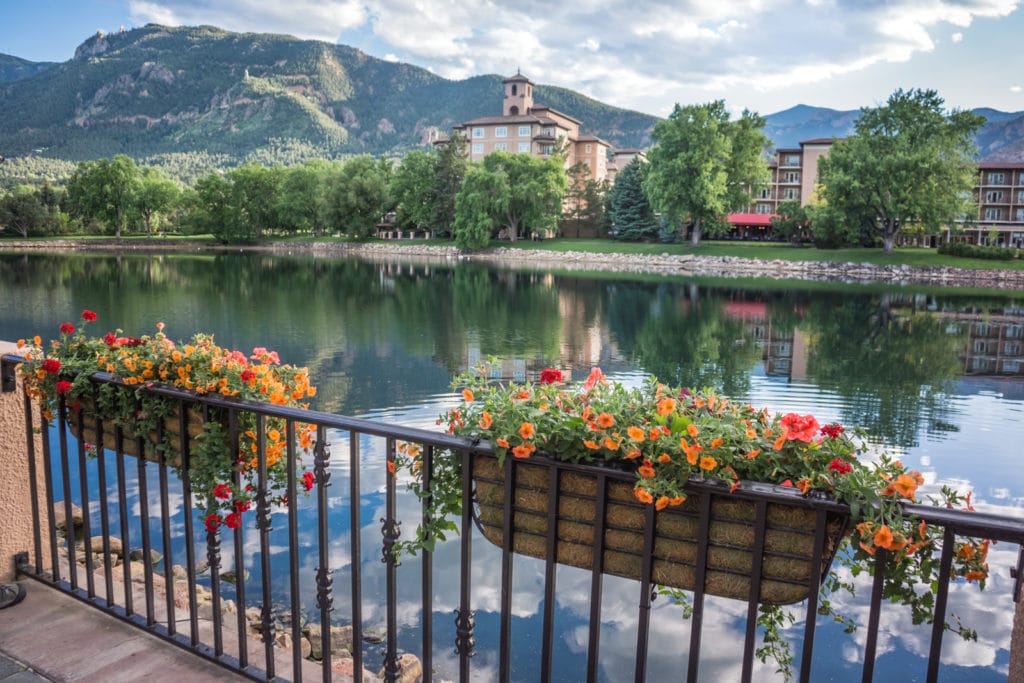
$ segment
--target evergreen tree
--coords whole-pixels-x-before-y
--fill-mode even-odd
[[[649,240],[658,237],[659,226],[649,201],[643,189],[643,181],[648,168],[637,156],[615,177],[615,182],[608,196],[608,213],[614,238],[621,240]]]

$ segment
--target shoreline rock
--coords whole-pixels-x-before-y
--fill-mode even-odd
[[[339,242],[269,242],[252,245],[225,245],[201,242],[153,240],[147,241],[69,240],[16,240],[0,242],[0,252],[67,251],[71,252],[144,253],[245,252],[327,257],[353,256],[367,258],[390,258],[413,262],[446,263],[458,261],[476,261],[517,269],[551,269],[725,278],[758,278],[850,283],[874,283],[1016,290],[1024,290],[1024,270],[974,269],[941,266],[923,267],[904,265],[883,266],[867,263],[753,259],[731,256],[722,257],[693,255],[596,253],[571,251],[559,252],[501,247],[467,251],[451,246],[428,245],[420,243],[382,242],[353,243]]]

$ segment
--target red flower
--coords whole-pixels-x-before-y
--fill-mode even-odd
[[[245,382],[249,382],[255,379],[255,374],[252,370],[246,369],[240,373],[240,377],[241,381]]]
[[[75,332],[75,328],[73,324],[69,323],[64,323],[60,325],[60,332],[64,335],[70,335]]]
[[[247,500],[240,500],[235,502],[234,507],[236,512],[241,513],[248,511],[251,507],[251,501]]]
[[[56,392],[58,395],[62,395],[66,393],[72,386],[71,382],[65,380],[61,380],[56,383]]]
[[[225,483],[220,483],[215,486],[213,493],[214,497],[220,499],[225,500],[231,497],[232,491],[229,485]]]
[[[83,310],[81,317],[83,321],[88,322],[94,322],[97,318],[97,314],[91,310],[85,309],[87,310]]]
[[[221,524],[221,519],[216,513],[210,513],[205,519],[205,526],[208,532],[216,532]]]
[[[224,524],[231,529],[238,529],[241,525],[241,516],[238,512],[234,512],[227,514],[224,520]]]
[[[787,479],[781,483],[781,486],[788,487],[793,487],[793,483],[792,483],[791,479]]]
[[[807,415],[803,416],[792,413],[788,413],[781,418],[780,423],[784,429],[784,436],[786,440],[797,440],[805,442],[810,442],[819,430],[819,425],[813,415]]]
[[[52,374],[56,374],[60,371],[61,365],[60,360],[47,358],[43,362],[41,365],[42,370],[48,373]]]
[[[305,471],[303,475],[303,485],[306,491],[310,491],[313,487],[315,478],[313,472],[309,471]]]
[[[821,432],[833,439],[837,438],[843,433],[844,429],[842,425],[838,423],[835,423],[827,425],[821,427]]]
[[[540,382],[544,384],[553,384],[563,381],[562,371],[555,369],[548,368],[541,371],[540,376]]]
[[[852,471],[852,465],[848,462],[838,458],[833,460],[832,460],[828,467],[828,469],[843,475],[848,474]]]
[[[103,339],[105,343],[109,346],[113,346],[117,341],[117,337],[112,332],[108,332]]]

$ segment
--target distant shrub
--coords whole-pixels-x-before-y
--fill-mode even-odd
[[[1016,260],[1020,258],[1020,250],[1013,248],[1008,248],[976,245],[960,242],[952,242],[938,246],[938,254],[967,258],[975,258],[989,260]]]

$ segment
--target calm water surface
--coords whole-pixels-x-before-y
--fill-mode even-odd
[[[651,373],[671,384],[716,387],[731,397],[780,411],[813,412],[821,422],[838,421],[868,427],[877,446],[925,473],[928,489],[949,485],[973,491],[977,509],[1024,517],[1024,468],[1019,463],[1024,424],[1024,294],[996,296],[878,287],[823,287],[792,283],[776,289],[749,289],[728,281],[694,281],[665,277],[603,277],[492,269],[470,264],[424,264],[242,255],[158,256],[0,255],[0,340],[41,334],[46,339],[88,307],[100,315],[93,332],[149,333],[160,320],[171,338],[186,338],[196,331],[214,332],[221,345],[247,350],[259,345],[278,350],[284,362],[308,366],[319,390],[313,408],[430,428],[453,398],[449,378],[491,354],[500,357],[505,377],[532,380],[543,367],[559,367],[581,378],[596,364],[618,380],[634,384]],[[998,546],[991,555],[992,579],[981,598],[974,587],[952,586],[951,609],[979,631],[977,644],[944,638],[944,680],[1002,681],[1006,678],[1012,611],[1008,570],[1016,553]],[[587,572],[563,567],[558,576],[556,675],[563,681],[577,681],[585,670],[590,577]],[[639,586],[610,576],[605,582],[600,668],[604,681],[631,680]],[[514,578],[513,660],[515,681],[538,678],[544,564],[517,557]],[[472,666],[479,681],[493,680],[497,667],[500,552],[483,541],[475,545],[474,574],[478,653]],[[929,631],[894,609],[884,613],[875,680],[924,680]],[[704,619],[702,673],[707,680],[738,679],[745,604],[711,598],[715,616]],[[648,680],[680,679],[690,627],[677,608],[660,599],[654,602]],[[859,680],[861,647],[823,621],[816,644],[815,680]],[[448,543],[435,554],[435,635],[440,644],[455,642],[451,612],[457,604],[458,549]],[[379,543],[384,479],[380,446],[368,441],[362,455],[364,547]],[[416,652],[420,625],[418,558],[402,562],[400,647]],[[384,592],[378,555],[363,557],[364,591],[370,596]],[[440,676],[454,679],[458,666],[448,644],[433,653]],[[315,612],[313,552],[302,563],[306,609]],[[334,498],[332,532],[347,539],[347,500]],[[866,623],[867,604],[843,597],[842,611]],[[383,612],[369,597],[363,612],[369,627],[383,623]],[[347,464],[335,464],[333,495],[347,490]],[[246,538],[246,563],[257,575],[259,548],[255,538]],[[411,534],[417,503],[403,499],[398,510]],[[347,542],[331,548],[334,566],[349,567]],[[337,592],[334,615],[348,614],[347,596]],[[273,583],[286,595],[287,577],[274,570]],[[786,632],[799,652],[801,623]],[[758,680],[777,680],[772,667],[758,668]],[[344,435],[337,434],[334,453],[347,452]],[[306,527],[302,538],[313,548],[316,529]],[[379,662],[373,649],[366,651],[369,667]],[[344,569],[333,585],[346,586]]]

